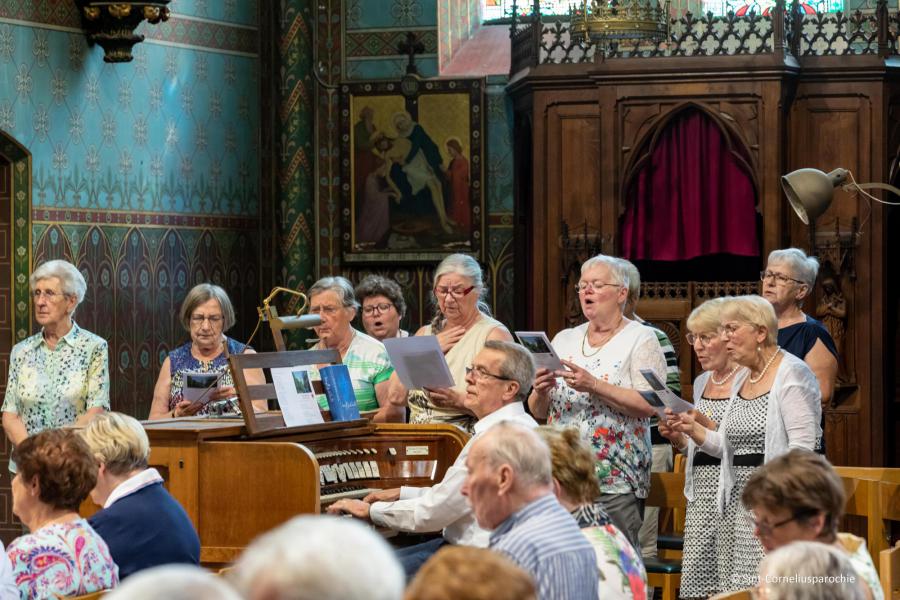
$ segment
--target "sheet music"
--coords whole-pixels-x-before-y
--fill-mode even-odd
[[[412,336],[405,338],[397,338],[385,339],[383,342],[400,380],[407,389],[415,389],[430,388],[434,389],[454,387],[455,383],[437,339],[436,336]]]
[[[694,405],[684,400],[674,393],[664,384],[659,380],[653,371],[646,369],[641,369],[640,372],[653,389],[653,392],[639,392],[654,408],[660,414],[655,403],[650,401],[645,394],[652,394],[667,408],[671,409],[673,413],[678,414],[686,412],[694,409]]]
[[[531,353],[535,362],[535,366],[539,369],[544,368],[553,371],[558,371],[565,370],[565,368],[552,346],[545,332],[521,331],[516,331],[515,335],[518,339],[521,345]]]
[[[323,423],[324,421],[312,387],[312,383],[307,366],[274,368],[270,370],[278,401],[286,427]]]

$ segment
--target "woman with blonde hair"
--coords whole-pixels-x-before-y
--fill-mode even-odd
[[[598,597],[604,600],[643,600],[647,593],[647,577],[641,556],[621,530],[612,523],[602,504],[596,499],[599,494],[599,487],[594,472],[594,458],[589,447],[581,438],[579,431],[574,428],[562,429],[550,426],[541,426],[536,431],[549,447],[551,455],[554,491],[560,504],[572,514],[584,534],[594,547],[600,574]]]
[[[754,583],[763,550],[753,533],[753,521],[739,499],[747,481],[758,466],[794,448],[813,449],[820,436],[821,394],[814,374],[802,360],[781,350],[776,344],[777,322],[772,305],[759,296],[741,296],[726,300],[721,310],[722,335],[730,358],[745,369],[735,375],[732,396],[717,430],[705,426],[689,412],[671,416],[667,424],[676,431],[687,434],[702,452],[721,459],[716,496],[718,513],[722,516],[716,539],[718,587],[722,592],[744,588]]]
[[[171,563],[199,564],[200,544],[195,528],[182,507],[163,486],[163,479],[155,468],[147,468],[150,449],[148,437],[141,424],[134,418],[120,413],[112,412],[97,417],[80,433],[99,464],[96,484],[90,494],[93,501],[103,509],[89,518],[87,522],[105,539],[122,579],[140,570]]]

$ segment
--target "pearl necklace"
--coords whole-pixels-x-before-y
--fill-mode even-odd
[[[776,350],[770,358],[765,364],[759,375],[756,378],[750,377],[749,380],[751,384],[755,384],[759,382],[765,375],[767,371],[778,355],[780,351],[780,347],[776,345]]]
[[[714,376],[715,371],[710,374],[710,379],[713,384],[718,386],[722,385],[728,381],[737,371],[740,367],[740,365],[736,365],[724,378],[720,380],[716,380]]]

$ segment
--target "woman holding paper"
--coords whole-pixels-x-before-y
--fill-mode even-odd
[[[466,391],[466,371],[487,340],[512,341],[512,336],[504,325],[490,316],[490,310],[484,299],[486,293],[482,269],[474,258],[464,254],[455,254],[445,257],[434,272],[433,300],[437,309],[432,322],[416,331],[416,336],[436,335],[456,386],[449,388],[407,391],[395,376],[393,382],[401,391],[392,397],[401,403],[410,405],[410,423],[450,423],[470,432],[477,418],[464,407]]]
[[[72,317],[85,295],[87,286],[84,278],[75,266],[65,260],[53,260],[43,264],[34,271],[29,280],[35,319],[41,327],[41,331],[15,345],[11,351],[6,392],[2,408],[2,420],[4,431],[12,444],[17,445],[27,437],[41,431],[73,424],[84,424],[96,415],[109,409],[108,345],[104,339],[79,327]],[[10,470],[15,472],[15,464],[10,460]]]
[[[217,285],[205,283],[196,286],[189,291],[182,304],[180,314],[182,325],[190,334],[191,340],[169,353],[162,365],[155,387],[149,416],[150,420],[182,417],[208,413],[209,403],[227,400],[236,396],[228,360],[229,354],[254,353],[253,349],[223,334],[235,324],[235,313],[227,293]],[[187,378],[193,373],[212,373],[221,374],[217,382],[212,384],[209,390],[202,392],[199,400],[184,399]],[[262,370],[249,370],[245,373],[248,385],[258,385],[266,383]],[[255,409],[264,412],[267,408],[265,400],[253,401]],[[225,412],[241,412],[236,402],[228,402]]]
[[[617,259],[602,254],[585,261],[581,268],[581,277],[576,287],[586,324],[559,332],[551,343],[567,369],[560,371],[538,370],[529,404],[534,415],[565,427],[578,427],[583,439],[592,446],[596,459],[596,473],[600,483],[600,500],[606,507],[614,524],[627,535],[633,545],[639,548],[638,535],[642,520],[643,503],[649,492],[651,463],[652,459],[649,418],[654,411],[638,392],[652,389],[640,370],[650,370],[660,382],[666,379],[666,360],[653,330],[625,317],[623,313],[628,294],[628,273]]]
[[[688,500],[685,526],[682,578],[680,593],[683,598],[706,598],[719,592],[716,558],[718,551],[716,547],[719,516],[716,507],[716,497],[720,470],[719,459],[702,452],[687,434],[675,431],[662,422],[658,425],[660,433],[669,439],[676,448],[687,456],[685,479],[685,495]],[[693,397],[695,408],[692,415],[707,428],[716,429],[724,415],[730,399],[733,385],[743,367],[732,360],[727,353],[725,341],[719,332],[721,321],[721,311],[726,299],[718,298],[705,302],[694,310],[687,319],[687,341],[692,347],[703,371],[694,382]]]
[[[721,519],[716,536],[717,562],[717,591],[737,590],[755,584],[758,566],[764,552],[754,534],[754,522],[740,500],[744,486],[756,467],[794,448],[813,449],[820,434],[821,394],[815,375],[802,360],[781,350],[776,344],[777,320],[772,305],[760,296],[742,296],[725,300],[721,312],[722,337],[729,355],[736,364],[747,368],[735,374],[732,397],[716,430],[706,427],[691,413],[672,415],[667,423],[674,431],[686,433],[701,452],[722,459],[716,490],[716,508]]]

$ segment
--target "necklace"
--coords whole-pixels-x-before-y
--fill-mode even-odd
[[[715,372],[711,373],[710,378],[713,384],[718,386],[722,385],[728,381],[737,371],[740,367],[740,365],[736,365],[725,377],[720,380],[716,380],[715,375],[714,377]]]
[[[768,359],[764,366],[759,375],[755,378],[751,376],[749,380],[751,384],[755,384],[759,382],[765,375],[767,371],[778,355],[780,351],[780,347],[776,345],[776,349],[772,356]]]
[[[584,357],[593,357],[601,351],[603,347],[615,334],[621,326],[624,321],[624,317],[620,317],[620,320],[616,326],[608,333],[606,338],[600,343],[598,349],[589,355],[586,350],[588,334],[590,326],[586,327],[582,342],[581,352]]]

